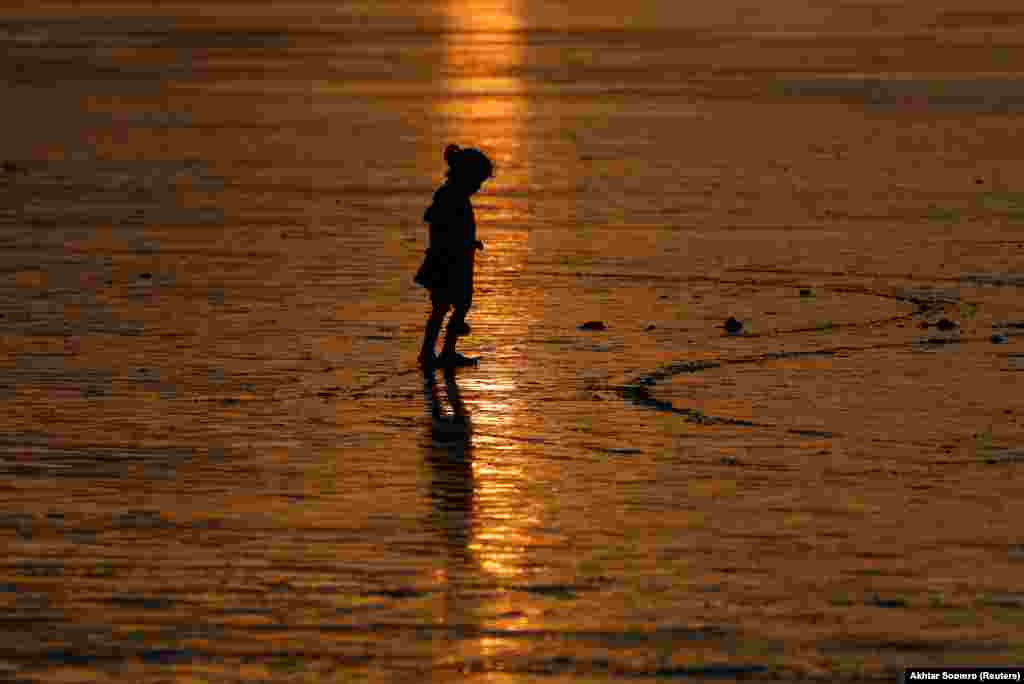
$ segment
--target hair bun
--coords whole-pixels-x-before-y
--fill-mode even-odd
[[[450,144],[445,148],[444,159],[450,166],[454,165],[457,154],[461,151],[459,147],[455,144]]]

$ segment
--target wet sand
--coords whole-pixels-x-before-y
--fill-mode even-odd
[[[1024,199],[1019,122],[1024,103],[1024,18],[1011,3],[822,7],[793,1],[758,12],[727,3],[689,15],[642,3],[627,30],[613,5],[598,2],[570,13],[540,3],[499,2],[253,9],[244,4],[50,4],[0,21],[5,126],[0,131],[0,474],[0,679],[22,682],[600,681],[826,679],[893,681],[905,666],[1024,664],[1023,397],[1018,387],[1024,363]],[[426,380],[415,368],[428,299],[411,281],[426,245],[422,212],[442,176],[445,143],[478,144],[496,160],[497,176],[474,201],[481,240],[471,334],[459,346],[481,365]],[[730,315],[745,324],[738,335],[721,328]]]

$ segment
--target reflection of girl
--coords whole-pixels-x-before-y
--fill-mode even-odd
[[[431,206],[425,212],[424,219],[430,226],[430,240],[426,258],[413,280],[431,291],[432,310],[428,319],[419,362],[423,367],[472,365],[477,361],[455,352],[457,337],[470,333],[465,318],[472,303],[474,256],[476,249],[483,249],[483,244],[476,239],[475,219],[469,199],[493,173],[493,164],[482,152],[473,148],[461,149],[453,143],[445,149],[445,158],[449,167],[446,182],[435,192]],[[454,311],[449,321],[441,356],[434,357],[434,348],[445,316],[451,307]]]
[[[476,489],[474,480],[471,420],[460,397],[453,366],[444,369],[448,400],[453,414],[444,415],[433,368],[423,372],[425,398],[431,414],[431,426],[426,442],[426,460],[430,467],[430,525],[440,538],[448,552],[446,573],[459,571],[475,563],[470,547],[474,532],[474,512],[476,508]],[[449,599],[456,597],[445,591],[445,617],[449,616]],[[460,597],[452,606],[459,610],[466,606],[464,599]]]

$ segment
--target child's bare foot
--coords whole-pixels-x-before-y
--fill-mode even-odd
[[[456,352],[444,353],[437,357],[437,361],[438,365],[445,367],[474,366],[478,364],[479,359],[465,356]]]

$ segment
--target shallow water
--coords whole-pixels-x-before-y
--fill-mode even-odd
[[[760,12],[728,2],[685,14],[641,2],[627,28],[608,2],[568,9],[526,0],[283,6],[218,3],[48,5],[0,24],[7,123],[0,136],[9,164],[0,174],[0,403],[1,536],[7,552],[0,566],[0,677],[16,681],[476,681],[708,679],[891,679],[907,665],[1024,663],[1024,535],[1020,534],[1024,344],[1020,97],[1021,31],[1011,5],[823,8],[794,0]],[[474,200],[481,240],[471,335],[460,344],[481,366],[427,381],[415,368],[427,297],[410,282],[426,245],[421,213],[442,176],[445,143],[478,144],[496,160],[497,175]],[[745,322],[740,335],[722,330],[729,315]]]

